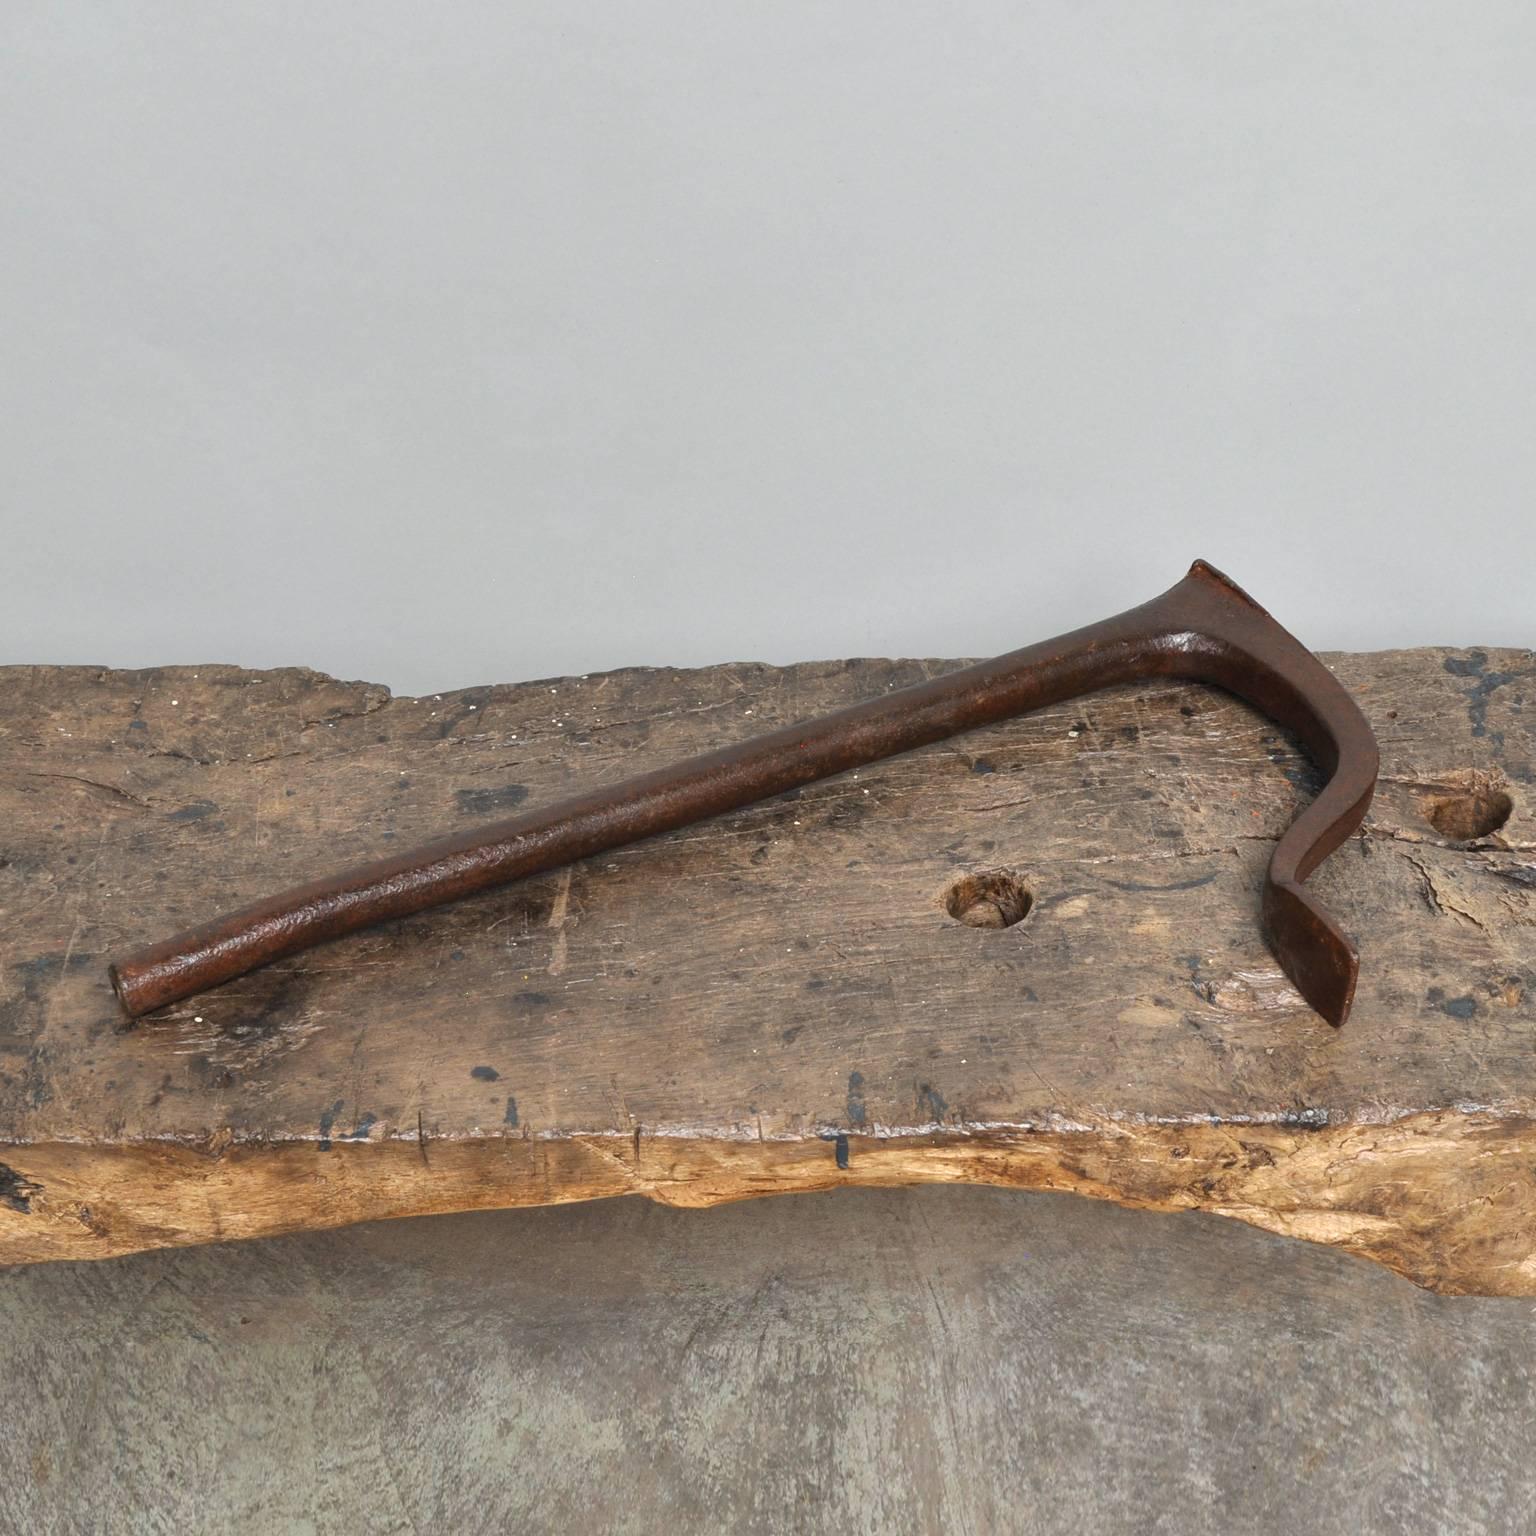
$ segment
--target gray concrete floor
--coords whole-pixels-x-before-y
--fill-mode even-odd
[[[1370,1264],[1213,1218],[1152,1216],[1066,1197],[959,1188],[837,1192],[680,1213],[635,1200],[372,1225],[338,1233],[0,1272],[0,1361],[8,1391],[0,1443],[0,1530],[11,1532],[808,1531],[1522,1533],[1536,1529],[1536,1306],[1528,1302],[1434,1298]]]

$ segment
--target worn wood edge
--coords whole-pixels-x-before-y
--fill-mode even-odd
[[[1536,1296],[1536,1120],[1443,1109],[1373,1125],[1107,1123],[1087,1129],[876,1135],[851,1131],[777,1140],[625,1135],[233,1144],[222,1148],[162,1142],[104,1146],[54,1142],[5,1149],[14,1162],[0,1167],[0,1263],[106,1258],[153,1248],[269,1236],[387,1218],[570,1202],[636,1194],[676,1207],[704,1207],[756,1196],[849,1187],[963,1183],[1072,1193],[1154,1211],[1206,1211],[1371,1259],[1439,1294]]]

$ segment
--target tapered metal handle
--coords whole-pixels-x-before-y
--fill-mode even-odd
[[[122,958],[111,967],[112,983],[128,1015],[135,1017],[206,990],[270,962],[383,920],[410,914],[725,812],[834,774],[1107,686],[1156,674],[1212,682],[1249,701],[1292,730],[1331,776],[1323,791],[1281,839],[1271,860],[1262,906],[1267,939],[1285,971],[1312,1006],[1336,1025],[1348,1014],[1356,972],[1355,950],[1301,882],[1359,824],[1374,792],[1378,755],[1369,724],[1332,674],[1233,582],[1198,560],[1181,582],[1146,604],[1082,629],[851,707],[280,893]]]

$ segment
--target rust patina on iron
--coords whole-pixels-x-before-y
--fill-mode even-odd
[[[1379,762],[1374,734],[1353,699],[1327,668],[1233,582],[1201,560],[1182,580],[1157,598],[1117,616],[894,693],[277,894],[123,958],[111,967],[112,982],[127,1013],[134,1018],[220,984],[274,960],[390,918],[410,914],[725,812],[834,774],[1114,684],[1160,675],[1215,684],[1257,707],[1297,736],[1328,777],[1323,789],[1277,842],[1265,879],[1261,911],[1265,938],[1288,977],[1315,1011],[1337,1026],[1347,1017],[1359,968],[1354,947],[1303,882],[1360,824],[1374,792]]]

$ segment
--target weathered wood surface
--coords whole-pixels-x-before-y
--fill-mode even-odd
[[[1269,723],[1223,693],[1167,686],[1116,689],[939,745],[670,836],[324,947],[120,1032],[105,957],[304,877],[903,685],[953,663],[872,661],[631,671],[410,699],[301,670],[8,668],[0,681],[0,1262],[77,1258],[424,1212],[575,1200],[637,1191],[682,1206],[845,1184],[963,1181],[1069,1190],[1153,1209],[1206,1209],[1369,1256],[1439,1291],[1536,1295],[1536,654],[1428,649],[1327,658],[1369,714],[1383,747],[1383,779],[1368,824],[1314,878],[1364,956],[1355,1014],[1340,1033],[1313,1016],[1278,974],[1255,924],[1260,872],[1274,840],[1315,785],[1310,767]],[[989,931],[950,916],[1001,870],[1034,898],[1023,922]]]

